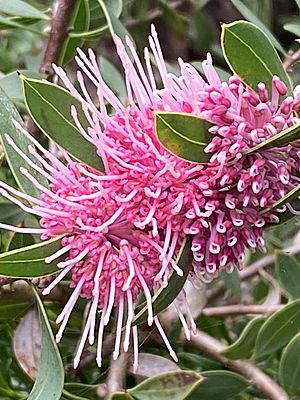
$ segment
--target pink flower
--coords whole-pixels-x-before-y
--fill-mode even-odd
[[[77,76],[84,98],[80,95],[61,68],[55,68],[65,85],[82,103],[91,127],[85,133],[78,120],[76,110],[73,108],[73,116],[82,133],[94,143],[106,166],[106,174],[117,178],[119,186],[115,199],[124,201],[126,218],[139,228],[151,230],[154,237],[159,229],[166,229],[165,250],[171,241],[171,236],[187,234],[193,235],[194,276],[206,282],[211,280],[224,268],[228,271],[243,264],[246,250],[264,249],[264,244],[262,228],[266,222],[275,222],[279,220],[275,213],[270,212],[262,214],[263,210],[273,204],[298,183],[296,173],[299,169],[299,149],[291,145],[246,155],[242,152],[300,121],[295,112],[299,107],[299,96],[287,97],[280,103],[280,96],[285,96],[287,91],[284,83],[274,75],[270,99],[263,82],[259,84],[257,93],[248,87],[236,76],[231,76],[228,82],[222,82],[214,68],[210,54],[203,63],[204,80],[193,66],[179,59],[181,75],[177,77],[167,70],[154,26],[149,41],[161,79],[161,84],[159,88],[150,62],[149,49],[145,49],[145,69],[137,55],[133,44],[129,38],[125,40],[131,52],[131,60],[119,38],[114,38],[125,73],[129,106],[123,105],[101,78],[94,53],[90,49],[88,57],[80,50],[76,60],[80,69]],[[186,162],[168,152],[159,142],[155,133],[153,110],[191,113],[215,123],[211,129],[212,139],[205,150],[213,154],[209,164],[203,165]],[[100,109],[96,108],[88,92],[83,74],[96,86]],[[105,101],[114,109],[114,114],[109,116],[106,109]]]
[[[148,308],[148,325],[154,321],[172,356],[176,357],[157,317],[153,317],[151,294],[167,284],[171,272],[182,274],[174,259],[186,235],[193,235],[192,248],[194,260],[191,278],[196,284],[198,279],[208,282],[222,269],[230,270],[243,264],[246,249],[265,248],[261,230],[265,222],[278,220],[274,213],[263,211],[295,186],[298,180],[294,172],[299,170],[299,150],[291,145],[248,155],[242,153],[266,138],[300,121],[293,112],[299,105],[299,98],[288,97],[279,105],[279,96],[286,93],[285,85],[274,76],[271,101],[261,83],[257,93],[248,88],[236,77],[231,77],[228,83],[220,81],[209,54],[203,65],[205,79],[190,65],[179,59],[180,77],[168,73],[154,27],[151,35],[148,39],[162,80],[159,87],[154,75],[148,49],[145,49],[145,69],[136,54],[133,43],[127,37],[127,43],[135,64],[132,63],[120,39],[115,37],[117,50],[124,67],[129,102],[124,106],[104,81],[99,71],[94,53],[90,50],[87,57],[80,49],[76,58],[80,70],[77,75],[81,93],[75,87],[61,68],[55,67],[56,72],[73,95],[79,99],[90,126],[86,131],[81,125],[74,106],[71,111],[75,122],[84,137],[95,145],[105,167],[105,174],[73,161],[63,150],[63,162],[46,150],[22,128],[18,127],[33,143],[30,152],[42,163],[44,170],[38,167],[7,137],[10,144],[30,165],[49,180],[49,187],[42,187],[24,167],[21,172],[42,192],[38,200],[1,182],[1,194],[27,211],[40,217],[41,228],[19,228],[0,224],[2,228],[41,234],[43,239],[64,235],[61,249],[46,259],[47,263],[65,256],[58,266],[63,270],[44,291],[45,295],[70,272],[72,279],[73,293],[56,321],[61,324],[57,337],[59,341],[79,296],[91,299],[87,320],[75,359],[77,367],[87,338],[93,344],[97,310],[101,311],[98,339],[97,361],[100,366],[104,327],[108,324],[113,308],[118,307],[114,357],[118,356],[121,344],[123,320],[125,320],[124,351],[128,350],[130,337],[132,335],[136,366],[138,348],[137,327],[132,325],[135,304],[141,294],[145,296]],[[209,164],[190,163],[172,154],[159,143],[155,132],[153,111],[160,110],[192,113],[213,122],[212,139],[206,150],[213,153]],[[195,327],[183,291],[176,305],[188,339]],[[98,108],[88,91],[87,78],[96,87]],[[30,201],[34,206],[30,209],[13,196]],[[106,103],[113,109],[112,115],[108,115]]]

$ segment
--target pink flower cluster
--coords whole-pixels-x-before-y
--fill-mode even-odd
[[[130,39],[125,39],[132,55],[130,59],[121,40],[115,36],[116,47],[124,68],[129,103],[124,105],[102,79],[94,53],[90,50],[87,57],[80,49],[76,58],[79,69],[77,76],[80,92],[73,85],[62,68],[55,66],[55,71],[69,91],[80,101],[89,126],[87,130],[82,126],[74,106],[71,111],[75,123],[85,138],[95,145],[97,153],[103,160],[105,171],[100,172],[73,160],[62,150],[63,162],[46,150],[18,125],[19,129],[33,142],[30,151],[42,165],[44,170],[30,162],[31,166],[49,180],[49,187],[43,187],[25,168],[21,171],[42,193],[38,200],[0,183],[2,195],[41,218],[39,229],[19,228],[1,225],[9,229],[41,233],[43,239],[64,235],[61,249],[46,259],[48,263],[65,255],[66,259],[57,265],[63,270],[45,290],[45,295],[70,272],[72,279],[73,293],[56,321],[62,324],[56,337],[59,341],[79,295],[92,300],[75,361],[77,367],[87,338],[94,343],[97,310],[101,311],[99,328],[97,361],[100,366],[104,327],[109,323],[113,308],[118,307],[114,356],[118,356],[121,344],[122,327],[125,323],[123,342],[124,350],[128,350],[131,334],[133,341],[136,367],[138,348],[137,327],[132,325],[134,317],[134,304],[143,293],[148,307],[148,324],[155,322],[172,356],[176,358],[157,317],[153,315],[151,295],[167,283],[171,273],[183,274],[175,259],[186,235],[192,236],[193,265],[190,272],[190,280],[209,282],[223,269],[230,271],[243,265],[246,250],[264,249],[263,230],[265,223],[278,221],[277,210],[264,212],[299,183],[300,149],[294,144],[247,154],[250,148],[300,121],[297,115],[300,103],[300,96],[286,97],[287,89],[277,76],[273,77],[272,92],[268,94],[264,84],[260,82],[256,92],[248,87],[236,76],[231,76],[228,82],[222,82],[214,68],[209,54],[203,63],[204,79],[193,66],[179,59],[180,75],[176,76],[167,70],[154,27],[149,42],[161,80],[158,85],[150,59],[149,50],[145,48],[145,68],[140,60]],[[158,110],[191,113],[214,123],[210,130],[212,139],[205,150],[212,155],[208,164],[191,163],[172,154],[160,144],[155,131],[154,112]],[[195,326],[183,292],[176,306],[188,338]],[[28,163],[28,158],[8,136],[9,143]],[[31,210],[12,195],[18,196],[34,204]],[[89,90],[91,84],[95,86],[97,94],[97,105]],[[115,111],[108,115],[107,104]]]

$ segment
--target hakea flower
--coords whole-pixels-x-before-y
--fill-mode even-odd
[[[250,155],[242,154],[248,149],[300,121],[295,112],[299,109],[300,96],[280,98],[287,93],[286,86],[277,76],[273,77],[272,92],[270,98],[264,83],[259,83],[257,93],[248,87],[236,76],[231,76],[228,82],[222,82],[212,64],[210,54],[203,63],[204,79],[193,66],[179,59],[180,77],[168,72],[154,26],[149,42],[160,75],[161,85],[157,84],[150,59],[149,50],[145,48],[145,69],[140,60],[130,39],[126,37],[126,43],[131,52],[130,57],[119,37],[114,37],[118,53],[124,67],[129,105],[123,105],[104,81],[99,70],[94,53],[90,49],[87,57],[80,49],[76,60],[80,69],[77,75],[82,94],[77,91],[61,68],[55,67],[56,72],[70,92],[80,100],[90,125],[86,132],[81,125],[74,107],[72,113],[76,124],[86,138],[96,145],[105,165],[105,173],[117,181],[118,190],[112,194],[117,202],[124,204],[126,219],[135,226],[152,232],[154,238],[160,228],[165,230],[164,255],[171,242],[172,249],[176,249],[176,241],[184,234],[193,234],[194,276],[206,282],[211,280],[224,268],[228,271],[243,264],[246,249],[265,249],[262,228],[266,222],[275,222],[279,220],[275,213],[261,213],[298,184],[299,158],[298,148],[291,145],[264,151]],[[214,123],[210,129],[212,140],[205,149],[213,155],[208,164],[196,164],[185,161],[172,154],[159,143],[154,126],[154,113],[158,110],[191,113]],[[94,103],[87,89],[86,79],[96,86],[99,109]],[[112,115],[107,114],[106,101],[114,111]]]
[[[189,64],[179,59],[180,77],[168,73],[154,26],[149,41],[161,79],[161,85],[157,84],[150,59],[149,50],[145,48],[145,69],[139,59],[130,38],[125,39],[132,55],[130,59],[119,37],[114,37],[118,53],[124,67],[129,104],[123,105],[102,78],[93,52],[89,50],[88,57],[79,49],[76,60],[80,69],[77,75],[81,91],[77,90],[60,67],[54,66],[56,72],[70,92],[79,99],[90,126],[86,131],[82,126],[74,106],[71,111],[74,121],[84,137],[94,144],[105,168],[105,172],[101,173],[81,163],[74,162],[66,152],[62,151],[63,162],[46,150],[17,124],[18,128],[32,141],[31,154],[42,164],[43,168],[36,166],[7,135],[7,140],[29,165],[49,180],[49,187],[44,187],[23,167],[21,171],[42,193],[39,200],[20,192],[4,183],[0,183],[2,195],[40,218],[41,229],[0,226],[15,230],[42,234],[42,240],[63,235],[60,250],[47,258],[47,262],[66,257],[57,264],[63,270],[44,291],[45,295],[70,272],[72,279],[73,294],[57,319],[61,326],[57,335],[59,341],[78,296],[90,299],[91,303],[83,333],[75,358],[76,367],[87,339],[93,344],[97,310],[101,311],[98,338],[97,362],[101,366],[101,352],[104,328],[109,322],[113,308],[118,307],[114,357],[118,356],[121,344],[123,319],[126,319],[124,333],[124,350],[128,350],[130,336],[132,335],[136,366],[138,348],[137,329],[132,323],[134,316],[134,305],[142,293],[147,301],[149,326],[154,321],[172,356],[177,359],[157,318],[152,316],[151,293],[166,285],[171,272],[182,274],[174,259],[186,234],[192,236],[193,267],[190,277],[196,285],[197,280],[210,281],[222,269],[230,270],[243,263],[246,249],[263,248],[262,228],[265,222],[276,222],[277,218],[273,212],[261,213],[296,185],[299,166],[299,150],[292,145],[244,156],[245,150],[299,121],[294,112],[299,108],[299,96],[287,97],[279,104],[280,96],[286,94],[286,88],[279,78],[274,77],[272,94],[270,100],[263,84],[259,84],[257,93],[245,86],[238,77],[232,76],[228,82],[222,82],[213,67],[210,54],[203,63],[204,78]],[[205,151],[213,153],[208,164],[196,164],[181,159],[164,148],[157,139],[154,123],[154,113],[158,110],[191,113],[212,122],[212,139]],[[176,306],[187,335],[195,328],[183,291]],[[96,86],[97,105],[88,90],[87,79]],[[34,207],[26,206],[13,196],[28,200]],[[106,102],[114,112],[108,114]],[[183,315],[183,308],[188,315],[187,322]]]
[[[10,136],[6,134],[8,144],[37,172],[49,181],[49,187],[42,186],[34,175],[22,166],[19,171],[41,192],[40,198],[36,198],[17,190],[4,182],[0,182],[0,194],[26,211],[40,218],[40,228],[29,228],[0,224],[1,228],[27,233],[40,234],[42,240],[63,236],[61,240],[61,249],[46,258],[45,262],[50,263],[56,260],[61,271],[43,292],[46,296],[70,272],[72,279],[70,287],[75,289],[57,319],[57,323],[61,324],[56,337],[58,343],[61,339],[63,332],[79,296],[91,300],[86,322],[74,361],[75,369],[78,365],[87,338],[90,344],[94,344],[97,311],[101,311],[98,335],[97,362],[100,367],[104,328],[109,324],[114,307],[118,307],[116,322],[116,337],[113,355],[116,360],[119,354],[124,325],[123,345],[124,351],[128,351],[131,334],[133,339],[134,357],[134,368],[138,366],[138,337],[137,326],[132,326],[135,304],[141,294],[145,297],[148,309],[148,321],[149,327],[154,321],[172,357],[178,360],[157,317],[153,315],[151,294],[163,286],[168,276],[173,270],[181,276],[183,272],[172,259],[176,248],[178,250],[182,241],[175,233],[171,242],[163,235],[170,235],[161,230],[155,234],[144,229],[140,229],[126,219],[124,202],[115,195],[119,192],[119,182],[112,176],[102,174],[81,163],[74,162],[64,150],[60,149],[62,159],[59,159],[39,144],[18,122],[14,121],[15,127],[33,143],[29,147],[29,152],[42,164],[43,168],[35,164],[16,144]],[[188,339],[191,335],[190,330],[195,330],[195,324],[189,309],[187,322],[181,310],[187,307],[185,295],[181,293],[180,300],[176,306]],[[32,204],[31,208],[21,202],[16,196]]]

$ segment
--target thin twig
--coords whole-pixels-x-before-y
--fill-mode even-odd
[[[128,368],[128,364],[131,354],[123,352],[115,361],[111,356],[110,366],[107,379],[106,381],[105,390],[106,393],[104,399],[107,400],[109,399],[111,394],[118,391],[122,390],[124,387],[124,382],[127,374]]]
[[[239,305],[220,306],[216,307],[207,307],[202,310],[202,314],[206,316],[220,316],[248,314],[270,314],[282,308],[282,305],[267,306],[263,305],[243,305],[237,304]]]
[[[299,61],[300,61],[300,49],[295,52],[292,51],[288,53],[286,57],[283,62],[283,67],[284,65],[285,70],[289,70],[293,64],[294,64]]]
[[[262,269],[266,268],[274,264],[275,258],[275,254],[271,254],[273,255],[268,255],[260,259],[247,267],[243,270],[239,272],[240,279],[243,280],[247,279],[253,276],[257,273]],[[223,284],[218,287],[207,292],[207,299],[212,300],[222,295],[226,290]],[[288,247],[282,251],[286,253],[291,255],[295,255],[300,253],[300,243],[296,243],[295,245]]]
[[[50,76],[53,72],[52,63],[58,61],[59,54],[65,39],[68,33],[68,25],[71,13],[72,13],[76,0],[55,0],[53,5],[52,12],[52,17],[51,28],[49,36],[47,45],[43,59],[40,66],[40,72]]]
[[[251,384],[260,390],[269,400],[288,400],[289,398],[288,394],[272,379],[249,361],[241,360],[231,360],[225,357],[220,353],[224,350],[226,346],[217,340],[205,333],[197,330],[197,334],[192,336],[191,341],[186,343],[196,348],[213,359],[219,362],[224,366],[232,371],[236,372],[250,380]],[[182,341],[184,338],[182,334]]]

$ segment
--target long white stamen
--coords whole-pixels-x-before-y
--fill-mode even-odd
[[[63,247],[59,250],[51,255],[45,258],[45,263],[50,263],[54,260],[58,258],[62,255],[69,251],[71,249],[71,245],[69,245],[64,247]]]
[[[85,281],[85,276],[82,276],[82,277],[78,283],[67,303],[58,317],[57,316],[56,323],[59,324],[62,320],[62,323],[57,334],[56,335],[56,340],[58,343],[61,339],[64,330],[66,326],[71,313],[76,303],[78,298],[79,298],[81,289]]]
[[[13,231],[19,233],[27,233],[38,234],[42,234],[48,232],[48,230],[47,229],[39,228],[28,228],[18,227],[6,224],[0,223],[0,229],[3,229]]]
[[[74,369],[76,369],[78,367],[81,357],[87,338],[89,330],[90,330],[90,324],[92,316],[92,307],[90,307],[90,309],[88,317],[82,334],[78,347],[76,354],[74,358]]]
[[[125,336],[123,344],[124,348],[124,351],[127,352],[129,348],[130,340],[130,336],[131,326],[134,314],[134,312],[132,294],[130,290],[127,290],[127,296],[128,312],[128,316],[126,324],[125,332]]]
[[[139,348],[138,339],[138,333],[137,326],[133,326],[132,328],[133,336],[133,345],[134,355],[133,360],[134,358],[133,367],[133,372],[136,373],[138,368],[138,352]]]
[[[98,339],[97,348],[97,352],[96,361],[98,366],[101,367],[102,361],[102,352],[103,336],[105,324],[104,323],[104,315],[106,314],[107,306],[107,298],[102,312],[99,325]]]
[[[110,289],[108,302],[107,309],[104,318],[104,324],[105,326],[108,324],[115,299],[115,275],[111,276]]]
[[[136,271],[138,278],[141,284],[146,298],[148,313],[148,325],[151,326],[153,322],[153,314],[152,299],[150,291],[141,273],[137,267]]]
[[[177,362],[178,360],[177,356],[173,349],[172,348],[170,343],[161,325],[157,316],[155,316],[154,319],[155,324],[166,346],[172,358]]]
[[[70,266],[62,270],[58,276],[43,290],[42,294],[44,295],[48,295],[55,286],[64,278],[73,267],[73,265]]]
[[[122,330],[122,326],[124,310],[124,298],[123,294],[120,298],[118,311],[118,315],[116,333],[115,346],[113,354],[113,358],[115,361],[118,357],[120,352],[120,347]]]
[[[56,265],[60,268],[64,268],[70,265],[73,265],[80,261],[87,255],[90,250],[90,249],[88,246],[75,257],[66,261],[61,262]]]

